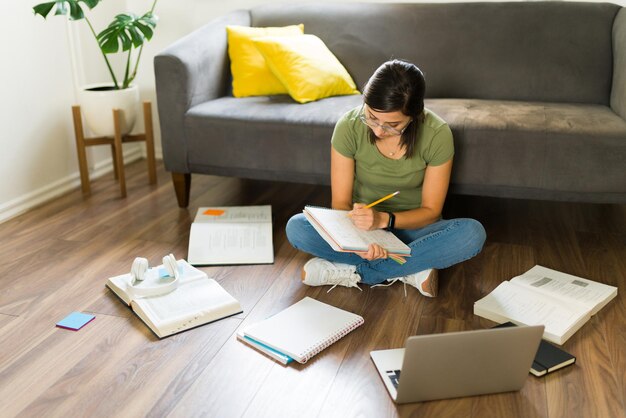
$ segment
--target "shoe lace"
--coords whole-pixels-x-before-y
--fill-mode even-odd
[[[405,277],[395,277],[397,278],[386,279],[387,283],[381,283],[371,286],[372,287],[388,287],[394,284],[398,281],[402,282],[404,286],[404,296],[406,299],[407,295],[406,285],[406,281]]]
[[[334,284],[327,292],[328,293],[336,287],[341,284],[343,284],[347,287],[355,287],[362,291],[362,290],[358,285],[359,277],[350,269],[336,269],[327,271],[327,273],[322,279],[325,284]]]

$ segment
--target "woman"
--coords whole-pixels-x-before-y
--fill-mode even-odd
[[[400,264],[388,257],[386,250],[379,245],[371,244],[366,254],[336,252],[323,240],[301,213],[289,219],[286,229],[288,239],[294,247],[315,256],[304,265],[302,280],[305,284],[313,286],[325,285],[358,287],[358,283],[373,285],[400,281],[415,287],[425,296],[435,297],[438,289],[436,269],[442,269],[473,257],[481,251],[486,236],[482,224],[472,219],[441,220],[441,213],[449,185],[454,151],[452,133],[445,121],[424,107],[425,81],[422,72],[413,64],[399,60],[393,60],[385,63],[376,70],[364,88],[364,104],[348,112],[337,122],[331,142],[331,175],[332,205],[334,209],[348,210],[356,227],[365,230],[387,228],[411,248],[411,256],[406,258],[406,263]],[[371,208],[364,206],[398,190],[399,194]]]

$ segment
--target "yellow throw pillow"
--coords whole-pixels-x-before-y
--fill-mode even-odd
[[[268,36],[301,36],[303,32],[303,24],[283,27],[265,27],[227,26],[228,51],[231,62],[231,70],[233,78],[233,96],[240,97],[281,94],[286,94],[287,90],[271,72],[264,59],[252,42],[253,38]]]
[[[343,95],[359,94],[355,84],[348,72],[328,48],[321,39],[313,35],[303,35],[296,37],[277,37],[271,36],[253,39],[254,44],[264,57],[271,70],[287,89],[291,97],[299,103],[305,103],[332,96]]]

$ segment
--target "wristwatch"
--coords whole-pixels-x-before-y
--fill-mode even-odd
[[[390,212],[385,212],[389,215],[389,219],[387,227],[384,229],[389,230],[390,230],[394,228],[395,224],[395,220],[396,218],[394,213]]]

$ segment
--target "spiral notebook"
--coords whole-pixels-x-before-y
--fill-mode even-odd
[[[305,363],[311,358],[364,323],[363,318],[358,315],[313,299],[309,297],[305,298],[276,314],[243,330],[244,339],[238,338],[269,355],[268,351],[262,348],[264,346],[274,351],[289,357],[300,363]],[[278,359],[273,354],[271,358]]]
[[[348,215],[350,211],[311,206],[306,206],[303,212],[305,216],[320,235],[336,251],[361,252],[367,252],[370,243],[375,243],[383,247],[392,255],[410,256],[411,251],[409,247],[392,233],[383,229],[377,229],[369,231],[361,230],[354,226]]]

